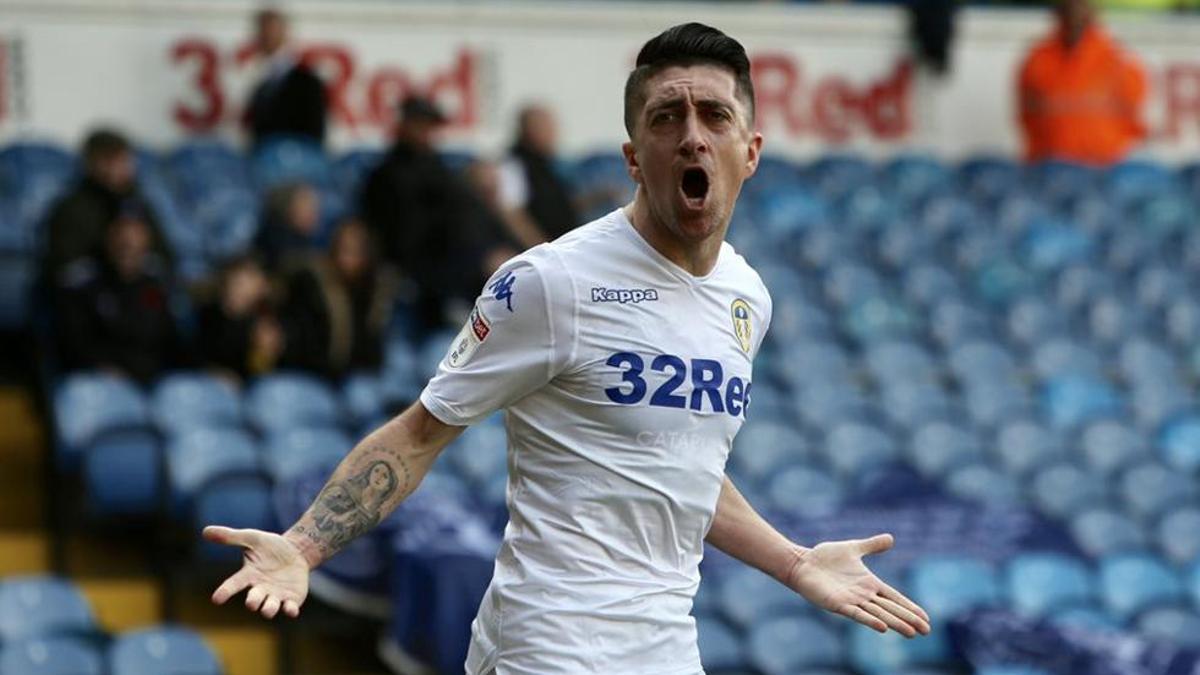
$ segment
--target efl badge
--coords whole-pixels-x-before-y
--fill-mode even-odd
[[[751,350],[751,326],[749,305],[744,300],[739,298],[733,301],[731,308],[731,314],[734,333],[742,350],[747,353]]]
[[[487,337],[491,330],[489,322],[476,305],[472,311],[466,323],[454,340],[446,359],[447,367],[453,369],[462,366],[472,357],[479,346]]]

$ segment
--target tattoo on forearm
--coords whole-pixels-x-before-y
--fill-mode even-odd
[[[350,541],[377,525],[392,504],[407,496],[412,490],[411,471],[408,461],[398,453],[384,448],[377,448],[367,454],[367,458],[360,462],[356,473],[345,479],[332,479],[324,488],[311,508],[312,526],[297,525],[293,530],[298,534],[303,534],[316,544],[324,555],[330,556],[344,548]]]

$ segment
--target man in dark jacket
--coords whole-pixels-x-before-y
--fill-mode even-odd
[[[42,271],[44,280],[52,286],[60,273],[74,262],[99,255],[105,229],[122,214],[134,214],[148,226],[151,247],[158,255],[160,262],[169,268],[171,259],[170,251],[152,210],[140,194],[135,184],[135,157],[129,141],[117,132],[105,128],[90,133],[82,149],[84,174],[80,181],[51,208],[45,224],[46,239],[43,251]]]
[[[501,200],[506,211],[517,211],[518,217],[525,216],[531,221],[542,241],[552,240],[580,224],[579,216],[573,203],[568,186],[555,169],[555,157],[557,150],[557,124],[552,112],[544,106],[533,104],[522,109],[518,117],[517,137],[508,160],[501,166]],[[526,246],[540,242],[527,240]]]
[[[319,144],[324,142],[326,129],[327,99],[324,85],[318,76],[287,47],[288,19],[278,10],[267,9],[257,13],[255,42],[263,71],[262,78],[253,90],[247,108],[247,124],[252,144],[257,146],[272,135],[286,135],[306,137]]]

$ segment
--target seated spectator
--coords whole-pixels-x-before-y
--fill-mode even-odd
[[[102,129],[92,132],[86,139],[82,149],[83,175],[79,182],[50,209],[45,226],[46,232],[42,272],[46,282],[53,286],[59,273],[74,262],[100,255],[105,228],[117,219],[119,214],[137,212],[141,221],[147,226],[151,247],[158,255],[158,263],[169,266],[171,256],[154,214],[140,194],[135,183],[135,156],[128,140],[115,131]]]
[[[299,262],[305,261],[317,247],[321,222],[320,201],[317,191],[307,184],[300,183],[280,186],[269,193],[254,244],[255,249],[267,270],[272,273],[286,273]]]
[[[161,259],[152,249],[152,232],[144,220],[129,214],[118,217],[105,230],[102,256],[77,260],[62,272],[58,300],[55,304],[56,331],[63,363],[69,369],[102,369],[117,372],[144,383],[149,382],[168,369],[185,364],[188,360],[170,305],[171,291]]]
[[[285,346],[284,334],[277,317],[271,284],[261,266],[250,256],[229,262],[221,272],[216,297],[201,307],[199,314],[199,352],[206,363],[232,372],[242,378],[252,377],[272,370],[281,356]]]
[[[1146,135],[1142,112],[1147,87],[1145,73],[1136,59],[1124,50],[1099,24],[1089,0],[1059,0],[1056,5],[1057,25],[1054,32],[1035,46],[1021,68],[1019,82],[1020,123],[1024,134],[1026,158],[1031,161],[1058,159],[1091,164],[1110,164],[1122,160]]]
[[[486,276],[484,260],[496,245],[503,242],[503,233],[494,230],[494,221],[479,217],[476,201],[464,181],[448,167],[436,151],[435,140],[447,118],[429,99],[409,98],[403,102],[395,143],[378,166],[373,169],[365,181],[360,210],[365,222],[380,243],[383,256],[416,286],[416,317],[427,328],[462,322]]]
[[[389,322],[395,296],[395,285],[391,275],[377,264],[369,231],[360,220],[348,220],[339,225],[334,234],[328,254],[313,258],[310,263],[291,276],[288,282],[283,313],[285,319],[287,344],[283,354],[283,366],[306,369],[335,379],[357,369],[378,369],[382,363],[384,334]]]
[[[500,187],[501,202],[509,220],[518,223],[514,233],[526,249],[543,241],[552,240],[580,224],[579,215],[573,204],[568,186],[554,168],[557,149],[557,124],[552,112],[542,105],[529,105],[521,110],[518,117],[517,136],[508,160],[502,165]],[[523,225],[523,221],[531,221],[532,228]]]
[[[261,67],[261,76],[247,103],[246,121],[252,145],[258,145],[274,134],[306,137],[319,144],[323,143],[326,131],[327,97],[323,83],[310,67],[300,61],[288,43],[288,20],[284,14],[274,9],[265,9],[256,14],[254,44]]]

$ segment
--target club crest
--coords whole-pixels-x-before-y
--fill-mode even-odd
[[[748,303],[744,300],[740,298],[734,300],[731,306],[731,315],[734,334],[738,341],[739,345],[744,352],[749,353],[752,342],[752,332],[750,316],[750,309]]]

